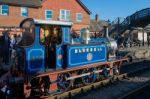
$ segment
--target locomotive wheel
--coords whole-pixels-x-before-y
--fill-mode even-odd
[[[34,78],[30,81],[31,87],[30,99],[31,98],[39,98],[41,95],[42,91],[40,87],[40,79],[38,78]]]
[[[58,89],[60,92],[64,92],[68,90],[70,89],[68,88],[70,88],[72,84],[72,80],[67,80],[65,79],[71,76],[71,74],[69,73],[65,73],[63,74],[59,74],[57,79],[57,83]]]
[[[83,77],[82,76],[82,81],[84,85],[87,85],[92,83],[96,81],[97,77],[96,78],[96,74],[94,74],[94,69],[93,68],[89,69],[86,69],[82,71],[82,74],[89,73],[91,74]]]
[[[103,69],[102,74],[105,78],[109,78],[109,70],[108,72],[106,65]]]
[[[99,72],[97,75],[97,80],[100,81],[106,78],[104,77],[102,72]],[[104,70],[100,67],[98,68],[96,69],[98,70]]]
[[[73,85],[75,85],[72,87],[79,87],[83,86],[82,77],[74,79]],[[76,75],[82,75],[82,70],[78,70],[80,71],[77,71]]]
[[[119,69],[119,65],[118,67],[117,65],[113,67],[113,74],[115,75],[119,75],[120,74]]]

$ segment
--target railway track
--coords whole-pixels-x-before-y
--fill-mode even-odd
[[[143,92],[144,90],[147,91],[145,89],[149,87],[150,89],[150,81],[141,86],[135,89],[120,97],[118,99],[135,99],[137,94],[139,94]],[[145,99],[144,97],[143,99]],[[133,97],[134,97],[135,98],[133,98]],[[142,98],[142,97],[141,96],[141,98]],[[148,98],[148,97],[147,96],[147,98]],[[140,98],[139,97],[139,99],[140,99]]]
[[[142,65],[145,67],[141,67],[137,65],[138,63],[139,62],[135,62],[136,66],[138,67],[136,69],[134,68],[126,73],[122,73],[121,75],[115,76],[105,80],[101,81],[85,86],[80,87],[75,89],[70,90],[66,92],[54,95],[48,97],[48,99],[62,99],[67,98],[71,99],[69,98],[74,98],[76,99],[74,96],[84,93],[85,93],[92,90],[97,89],[99,89],[101,87],[111,83],[118,80],[121,81],[124,79],[128,79],[128,77],[132,77],[132,76],[144,71],[149,70],[150,70],[150,66],[149,66],[150,64],[145,62],[145,60],[140,61],[143,63],[138,65]],[[134,64],[134,63],[130,64],[132,63],[128,64],[125,65],[130,65]]]

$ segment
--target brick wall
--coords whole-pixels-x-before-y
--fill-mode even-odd
[[[28,8],[28,16],[31,18],[41,19],[45,19],[45,10],[52,10],[53,12],[53,19],[51,20],[59,20],[60,10],[61,9],[63,9],[70,10],[71,14],[71,20],[74,24],[72,28],[74,30],[81,30],[79,29],[86,27],[84,28],[89,27],[90,21],[90,15],[86,12],[84,8],[81,7],[79,3],[75,0],[45,0],[42,5],[42,7],[38,8]],[[19,26],[19,23],[26,17],[22,17],[21,14],[21,8],[16,6],[9,6],[9,16],[6,16],[0,15],[0,26]],[[82,13],[83,15],[83,22],[76,22],[76,13]]]
[[[8,16],[0,15],[0,26],[9,26],[7,27],[11,26],[9,27],[15,26],[19,26],[20,22],[27,17],[22,17],[21,14],[21,7],[13,6],[9,6],[9,15]],[[33,8],[28,8],[29,12],[28,11],[29,17],[35,18],[39,18],[37,16],[37,10],[39,9]]]
[[[89,27],[90,21],[90,15],[86,12],[84,8],[83,9],[81,5],[80,7],[80,4],[75,0],[49,0],[45,1],[42,5],[42,8],[39,9],[39,18],[41,19],[45,19],[45,9],[52,10],[53,12],[53,20],[59,20],[60,10],[61,9],[70,10],[71,14],[71,20],[74,24],[72,28],[74,30],[78,30],[76,31],[81,30],[79,29],[86,27],[84,28]],[[82,13],[83,15],[83,22],[77,22],[76,19],[76,13]]]

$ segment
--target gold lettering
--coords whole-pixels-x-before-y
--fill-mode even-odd
[[[90,48],[90,52],[94,51],[93,50],[93,48]]]
[[[81,49],[79,49],[79,53],[82,53]]]
[[[96,48],[94,48],[95,53],[96,52]]]
[[[75,49],[75,53],[78,53],[78,49]]]
[[[85,52],[85,48],[84,49],[83,47],[82,52]]]
[[[89,48],[86,48],[86,52],[89,52]]]

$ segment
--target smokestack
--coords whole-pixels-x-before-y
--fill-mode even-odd
[[[109,37],[109,33],[108,26],[104,26],[105,32],[104,36],[107,38]]]
[[[99,17],[97,13],[95,16],[95,21],[98,22],[99,21]]]

